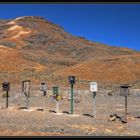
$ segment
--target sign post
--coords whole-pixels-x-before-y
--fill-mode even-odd
[[[71,85],[71,115],[73,114],[73,110],[74,98],[73,100],[74,92],[73,86],[75,83],[75,76],[69,76],[69,82]]]
[[[90,82],[90,91],[93,92],[93,115],[95,119],[96,117],[96,98],[97,86],[97,82]]]
[[[3,91],[6,91],[6,108],[8,108],[8,100],[9,94],[8,93],[10,89],[10,83],[8,82],[3,82]]]
[[[26,108],[29,109],[29,103],[30,89],[30,82],[32,81],[28,80],[24,80],[26,81],[22,81],[22,91],[25,95],[27,99],[26,104]]]
[[[46,110],[46,103],[45,105],[46,101],[46,96],[47,90],[47,86],[45,82],[42,82],[40,86],[40,91],[44,92],[43,93],[43,106],[45,112]]]
[[[56,113],[59,114],[59,103],[60,97],[59,88],[60,87],[57,86],[53,87],[53,94],[56,100]]]
[[[131,86],[128,85],[128,84],[124,84],[120,86],[120,89],[121,95],[125,97],[125,122],[127,122],[127,96],[129,96],[130,92],[129,90]]]

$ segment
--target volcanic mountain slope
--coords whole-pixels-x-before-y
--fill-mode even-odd
[[[139,73],[140,67],[140,55],[126,55],[122,56],[116,56],[108,58],[99,58],[94,60],[90,60],[83,63],[78,64],[69,68],[63,69],[64,70],[59,70],[54,73],[57,75],[61,75],[65,76],[74,75],[79,79],[91,80],[92,81],[93,79],[97,81],[102,81],[102,82],[106,81],[114,83],[129,83],[140,80],[140,71]]]
[[[29,61],[30,60],[26,60],[23,58],[23,54],[20,51],[0,45],[0,76],[5,75],[11,73],[16,75],[24,73],[24,71],[29,72],[36,72],[34,73],[39,72],[47,69],[46,68],[46,67],[38,63]]]
[[[124,80],[133,81],[137,80],[139,78],[139,74],[138,70],[140,65],[139,64],[140,53],[126,48],[114,47],[99,43],[90,41],[82,37],[77,37],[70,34],[64,31],[62,27],[51,22],[41,17],[37,16],[25,16],[23,17],[19,17],[15,19],[7,20],[0,20],[0,43],[1,47],[0,56],[1,54],[0,66],[2,69],[0,70],[1,74],[5,72],[12,73],[26,74],[33,73],[37,75],[40,74],[44,74],[48,75],[53,74],[57,76],[62,75],[60,76],[72,74],[76,75],[79,79],[94,80],[108,80],[116,82],[120,82]],[[117,78],[124,74],[128,77],[132,72],[132,78],[127,78],[123,77]],[[3,51],[8,50],[7,53]],[[3,59],[4,60],[6,64],[3,63]]]

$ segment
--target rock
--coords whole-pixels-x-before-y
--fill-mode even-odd
[[[120,121],[123,123],[127,123],[127,121],[125,120]]]
[[[109,121],[114,121],[118,118],[119,118],[121,117],[116,114],[111,114],[113,115],[110,115]]]
[[[64,132],[64,129],[60,129],[60,132]]]
[[[120,117],[120,121],[123,123],[127,123],[127,120],[126,119],[122,117],[121,119]]]
[[[119,117],[117,114],[111,114],[110,117],[116,116],[116,118]]]
[[[113,116],[109,118],[109,121],[115,121],[116,120],[116,116]]]
[[[123,117],[118,116],[117,114],[112,114],[114,115],[110,115],[109,121],[115,121],[116,119],[122,122],[123,123],[127,123],[127,120]]]
[[[108,94],[109,96],[113,96],[113,95],[110,91]]]

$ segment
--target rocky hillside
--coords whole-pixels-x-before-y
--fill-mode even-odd
[[[19,17],[15,19],[5,20],[0,20],[0,65],[1,69],[0,70],[1,78],[3,79],[9,75],[11,75],[9,80],[19,80],[27,78],[30,78],[37,81],[42,80],[63,80],[63,77],[67,76],[70,74],[76,75],[78,79],[85,80],[110,81],[115,83],[124,82],[131,82],[139,80],[140,76],[139,67],[140,69],[140,53],[130,49],[118,47],[108,46],[107,45],[95,42],[92,42],[83,37],[74,36],[64,31],[62,27],[51,22],[41,17],[35,16],[26,16],[24,17]]]

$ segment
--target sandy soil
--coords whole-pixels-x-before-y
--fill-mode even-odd
[[[45,104],[43,104],[44,98],[39,92],[38,90],[34,90],[30,96],[29,109],[22,109],[26,107],[26,100],[25,95],[18,89],[16,92],[16,88],[10,91],[9,103],[9,107],[7,109],[5,108],[6,98],[1,97],[3,93],[1,90],[0,103],[0,136],[140,136],[140,116],[139,101],[140,97],[138,94],[128,97],[128,119],[127,123],[123,123],[118,119],[113,121],[109,121],[111,114],[116,114],[122,118],[124,117],[124,101],[125,101],[124,97],[117,95],[110,96],[106,94],[102,94],[98,93],[96,97],[96,119],[93,115],[93,101],[92,94],[88,94],[85,92],[75,92],[74,113],[73,115],[70,115],[70,103],[69,90],[64,90],[66,91],[61,90],[61,94],[62,98],[59,103],[59,114],[56,113],[56,101],[52,99],[51,93],[53,92],[49,91],[45,100]],[[45,112],[43,109],[45,105]]]

